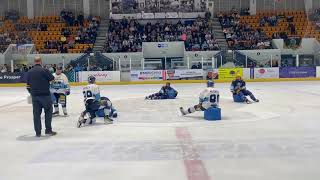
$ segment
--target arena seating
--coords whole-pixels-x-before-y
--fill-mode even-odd
[[[320,32],[315,30],[316,29],[313,23],[308,21],[307,15],[306,15],[304,11],[290,11],[280,12],[266,11],[264,12],[259,12],[257,15],[253,16],[242,16],[240,17],[240,21],[241,23],[245,23],[251,25],[254,29],[261,28],[266,35],[270,38],[272,38],[275,34],[280,32],[284,32],[289,36],[299,36],[302,38],[310,38],[314,37],[319,39],[320,37]],[[273,26],[271,26],[267,23],[263,26],[261,27],[259,21],[260,23],[261,18],[266,17],[271,17],[273,16],[277,16],[279,17],[277,25]],[[295,33],[288,28],[291,23],[295,29]],[[290,19],[292,19],[292,22],[290,22]]]
[[[314,34],[316,35],[314,37],[318,39],[320,42],[320,32],[319,34],[320,30],[320,7],[319,9],[315,9],[314,11],[309,14],[309,22],[310,20],[313,24],[315,28],[315,31],[319,32]]]
[[[84,20],[83,27],[79,24],[73,24],[73,26],[68,26],[66,22],[62,18],[58,16],[43,16],[41,17],[36,17],[33,19],[29,19],[26,17],[21,17],[15,22],[9,20],[5,20],[0,30],[0,34],[12,33],[16,35],[21,34],[25,34],[30,38],[30,42],[28,41],[24,42],[16,41],[12,41],[8,43],[1,43],[1,35],[0,38],[0,44],[1,49],[6,49],[7,45],[11,43],[25,44],[28,43],[34,43],[36,47],[37,53],[82,53],[88,51],[92,51],[93,45],[94,44],[100,19],[99,17],[93,17],[89,20]],[[17,39],[21,40],[21,37],[17,37]]]
[[[309,21],[304,11],[289,11],[281,12],[267,11],[262,12],[258,12],[258,14],[253,16],[241,16],[236,12],[229,13],[225,14],[221,13],[218,16],[227,40],[229,47],[236,49],[260,49],[271,48],[271,39],[276,39],[280,38],[285,39],[289,36],[297,36],[303,38],[315,38],[320,39],[320,31],[316,30],[315,24]]]
[[[183,22],[171,23],[164,20],[163,21],[159,20],[157,23],[151,24],[153,23],[142,24],[137,20],[132,20],[124,19],[119,21],[113,20],[110,21],[106,45],[106,52],[137,52],[141,51],[142,42],[151,42],[174,41],[185,41],[185,47],[187,51],[196,51],[200,50],[204,51],[209,50],[219,50],[219,48],[214,37],[213,28],[211,25],[211,21],[204,18],[198,18],[195,20],[187,20]]]

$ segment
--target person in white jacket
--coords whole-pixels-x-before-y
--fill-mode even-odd
[[[51,95],[53,100],[54,110],[53,115],[55,116],[59,115],[59,104],[61,104],[63,112],[63,113],[66,117],[68,115],[67,110],[67,95],[71,94],[70,93],[70,87],[69,82],[67,76],[63,73],[62,72],[62,67],[58,67],[53,75],[55,79],[51,82],[50,89]]]
[[[184,115],[190,114],[195,112],[198,111],[204,111],[209,108],[212,107],[216,108],[219,107],[219,91],[214,89],[214,82],[212,81],[208,81],[207,84],[207,88],[202,91],[199,96],[199,104],[196,105],[187,109],[188,110],[184,110],[183,107],[180,107],[181,114]]]

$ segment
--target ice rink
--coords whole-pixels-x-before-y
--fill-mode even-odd
[[[222,109],[222,121],[211,122],[203,120],[203,111],[184,117],[179,116],[178,110],[180,106],[187,107],[198,103],[198,93],[204,88],[206,84],[177,84],[172,86],[179,91],[178,99],[174,100],[145,101],[144,97],[159,90],[162,85],[143,85],[101,86],[103,96],[109,96],[120,115],[112,125],[104,125],[102,119],[97,120],[96,125],[88,127],[76,128],[76,122],[80,113],[83,109],[83,100],[81,87],[73,87],[71,94],[68,98],[69,117],[57,117],[53,119],[53,130],[58,132],[58,136],[36,138],[33,130],[32,109],[31,105],[27,104],[27,91],[23,88],[0,88],[0,180],[87,180],[91,179],[98,180],[236,180],[319,180],[320,174],[320,82],[280,82],[276,83],[248,83],[247,88],[253,92],[261,102],[248,105],[233,103],[229,89],[229,83],[215,85],[220,92],[220,105]]]

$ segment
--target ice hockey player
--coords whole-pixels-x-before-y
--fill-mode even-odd
[[[106,97],[101,97],[100,92],[99,85],[95,84],[96,80],[94,76],[90,76],[89,75],[88,80],[89,85],[88,85],[83,88],[83,92],[85,105],[85,111],[82,112],[79,118],[77,125],[79,128],[83,125],[85,124],[86,125],[95,123],[95,118],[97,117],[97,113],[102,114],[98,112],[104,111],[103,112],[104,122],[107,124],[112,124],[113,122],[112,118],[110,117],[116,118],[117,116],[117,112],[112,105],[111,101]],[[90,116],[88,117],[90,118],[86,119],[86,115]]]
[[[240,77],[242,76],[238,74],[237,73],[236,78],[231,84],[231,88],[230,89],[234,96],[235,95],[239,95],[243,101],[247,103],[248,104],[252,103],[251,102],[246,96],[250,96],[251,99],[255,102],[259,102],[259,100],[255,98],[255,97],[250,91],[246,89],[246,85],[245,81]]]
[[[198,111],[204,111],[209,108],[212,107],[216,108],[219,107],[219,91],[214,89],[214,82],[210,80],[208,81],[207,82],[207,88],[202,91],[199,96],[199,104],[196,105],[187,109],[188,110],[184,110],[183,107],[180,107],[181,114],[184,115],[190,114],[195,112]]]
[[[161,89],[158,93],[152,94],[148,96],[147,96],[144,98],[150,100],[161,99],[175,99],[178,93],[175,89],[171,87],[169,82],[167,82]]]
[[[62,67],[58,67],[56,70],[56,73],[53,74],[54,78],[50,85],[50,90],[53,101],[54,109],[53,116],[55,116],[59,115],[59,104],[61,104],[63,112],[63,113],[66,117],[67,113],[67,97],[70,93],[70,88],[68,79],[64,73],[62,73]]]

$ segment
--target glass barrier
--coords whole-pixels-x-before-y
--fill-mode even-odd
[[[209,52],[190,52],[186,53],[185,57],[169,58],[165,57],[159,58],[152,58],[144,59],[141,54],[139,55],[136,53],[131,55],[130,53],[126,54],[127,53],[122,53],[106,54],[113,62],[114,70],[119,70],[125,72],[132,70],[157,70],[180,69],[215,69],[220,67],[226,63],[223,54],[220,52],[213,52],[215,51]]]
[[[281,54],[280,50],[273,49],[275,50],[250,50],[234,51],[234,63],[236,67],[254,68],[255,67],[279,67],[279,64],[281,60]]]

